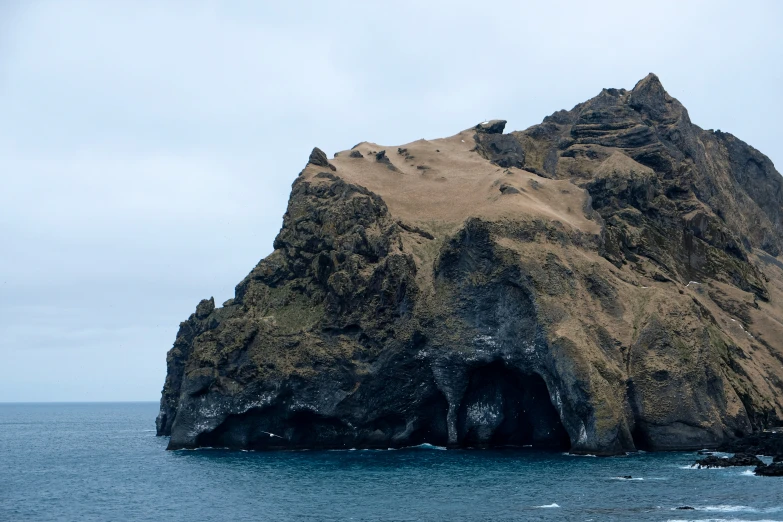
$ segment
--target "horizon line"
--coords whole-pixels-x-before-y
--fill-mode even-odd
[[[135,403],[157,403],[160,401],[152,400],[103,400],[81,401],[58,401],[0,401],[0,405],[23,404],[109,404],[124,403],[128,404]]]

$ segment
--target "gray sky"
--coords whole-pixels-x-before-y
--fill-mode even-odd
[[[233,288],[270,249],[284,214],[290,186],[316,144],[330,155],[365,140],[390,145],[447,136],[488,118],[507,118],[509,130],[527,128],[558,109],[568,109],[608,87],[630,88],[650,71],[658,74],[667,90],[687,107],[694,123],[731,132],[782,164],[783,2],[537,2],[428,2],[387,2],[385,7],[364,2],[234,2],[8,1],[0,2],[0,387],[0,401],[158,400],[165,375],[165,357],[181,321],[187,318],[199,300],[213,295],[218,303],[233,296]]]

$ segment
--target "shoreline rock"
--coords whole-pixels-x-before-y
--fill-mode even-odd
[[[738,453],[731,457],[719,457],[712,455],[696,461],[695,465],[699,468],[715,468],[732,467],[755,466],[762,466],[765,464],[757,456],[750,454]]]
[[[760,476],[773,476],[778,477],[783,476],[783,462],[777,462],[767,465],[762,465],[755,468],[754,473]]]

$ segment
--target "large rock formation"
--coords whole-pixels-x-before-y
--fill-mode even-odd
[[[503,134],[505,121],[486,122],[447,139],[417,141],[398,148],[362,143],[330,160],[318,149],[294,183],[287,212],[273,251],[236,288],[236,295],[219,308],[206,299],[182,325],[170,353],[157,434],[171,436],[168,448],[221,447],[257,449],[395,447],[428,443],[450,447],[520,445],[565,448],[573,452],[611,454],[637,449],[683,449],[714,447],[779,423],[783,415],[783,247],[781,178],[768,158],[730,134],[703,130],[690,122],[686,109],[650,74],[631,91],[610,89],[569,111],[559,111],[526,131]]]

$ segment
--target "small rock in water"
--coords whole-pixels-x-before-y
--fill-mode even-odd
[[[695,464],[699,468],[718,468],[738,466],[763,466],[763,462],[759,458],[754,455],[742,453],[738,453],[729,458],[722,458],[712,455],[700,460],[697,460]]]
[[[780,477],[783,476],[783,461],[778,461],[768,465],[761,465],[755,468],[754,473],[761,476],[776,476]]]
[[[624,476],[620,476],[617,478],[626,479],[632,479],[632,476],[630,475],[626,475]]]
[[[677,507],[676,510],[695,510],[695,508],[690,506],[680,506],[682,507]]]

